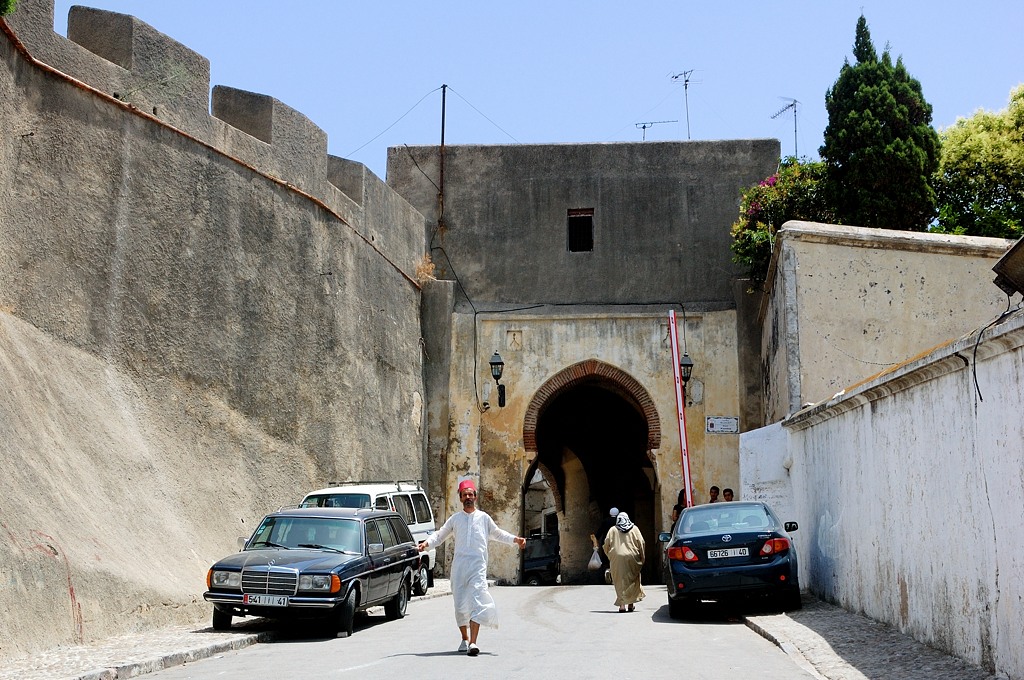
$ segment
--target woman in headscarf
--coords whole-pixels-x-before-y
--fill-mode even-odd
[[[616,594],[615,602],[619,612],[634,611],[634,603],[644,599],[645,594],[640,581],[640,575],[645,559],[645,543],[640,531],[625,512],[618,512],[615,527],[608,531],[604,541],[603,548],[609,559],[611,575]]]

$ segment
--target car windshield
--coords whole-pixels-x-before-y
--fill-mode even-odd
[[[349,553],[362,554],[362,543],[359,520],[327,517],[289,517],[271,516],[265,518],[247,546],[246,550],[263,549],[270,547],[299,548],[314,548]]]
[[[354,508],[371,508],[371,500],[369,495],[364,493],[330,493],[328,494],[312,494],[306,497],[299,506],[302,507],[331,507]]]
[[[774,527],[774,521],[761,504],[739,504],[723,503],[700,506],[684,512],[677,529],[677,534],[697,534],[707,532],[757,530],[766,529]]]

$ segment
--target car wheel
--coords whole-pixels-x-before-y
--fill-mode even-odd
[[[425,563],[422,563],[419,567],[415,574],[413,586],[413,595],[418,596],[422,596],[426,594],[429,588],[429,571]]]
[[[385,604],[385,612],[386,616],[389,620],[393,620],[402,618],[406,615],[409,597],[408,596],[409,587],[407,578],[401,584],[398,591],[394,597]]]
[[[537,586],[541,585],[541,580],[538,574],[532,573],[527,576],[525,583],[530,586]]]
[[[214,607],[212,618],[212,626],[214,630],[222,631],[231,629],[233,614]]]
[[[352,635],[354,627],[354,622],[358,600],[356,589],[352,588],[343,602],[337,607],[332,619],[332,632],[336,635],[340,634],[347,637]]]
[[[674,598],[670,597],[668,598],[669,614],[672,619],[684,619],[689,612],[690,606],[688,601],[681,597]]]

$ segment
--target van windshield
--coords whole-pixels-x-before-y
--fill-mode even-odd
[[[355,493],[331,493],[329,494],[312,494],[306,497],[299,506],[302,507],[330,507],[353,508],[371,508],[371,502],[369,494]]]

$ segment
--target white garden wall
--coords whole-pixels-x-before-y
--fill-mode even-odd
[[[978,344],[977,332],[900,366],[832,400],[806,409],[777,425],[741,435],[742,498],[766,498],[801,525],[797,535],[803,587],[850,610],[890,624],[921,641],[1013,678],[1024,678],[1024,421],[1024,312],[1018,311],[986,331]]]

